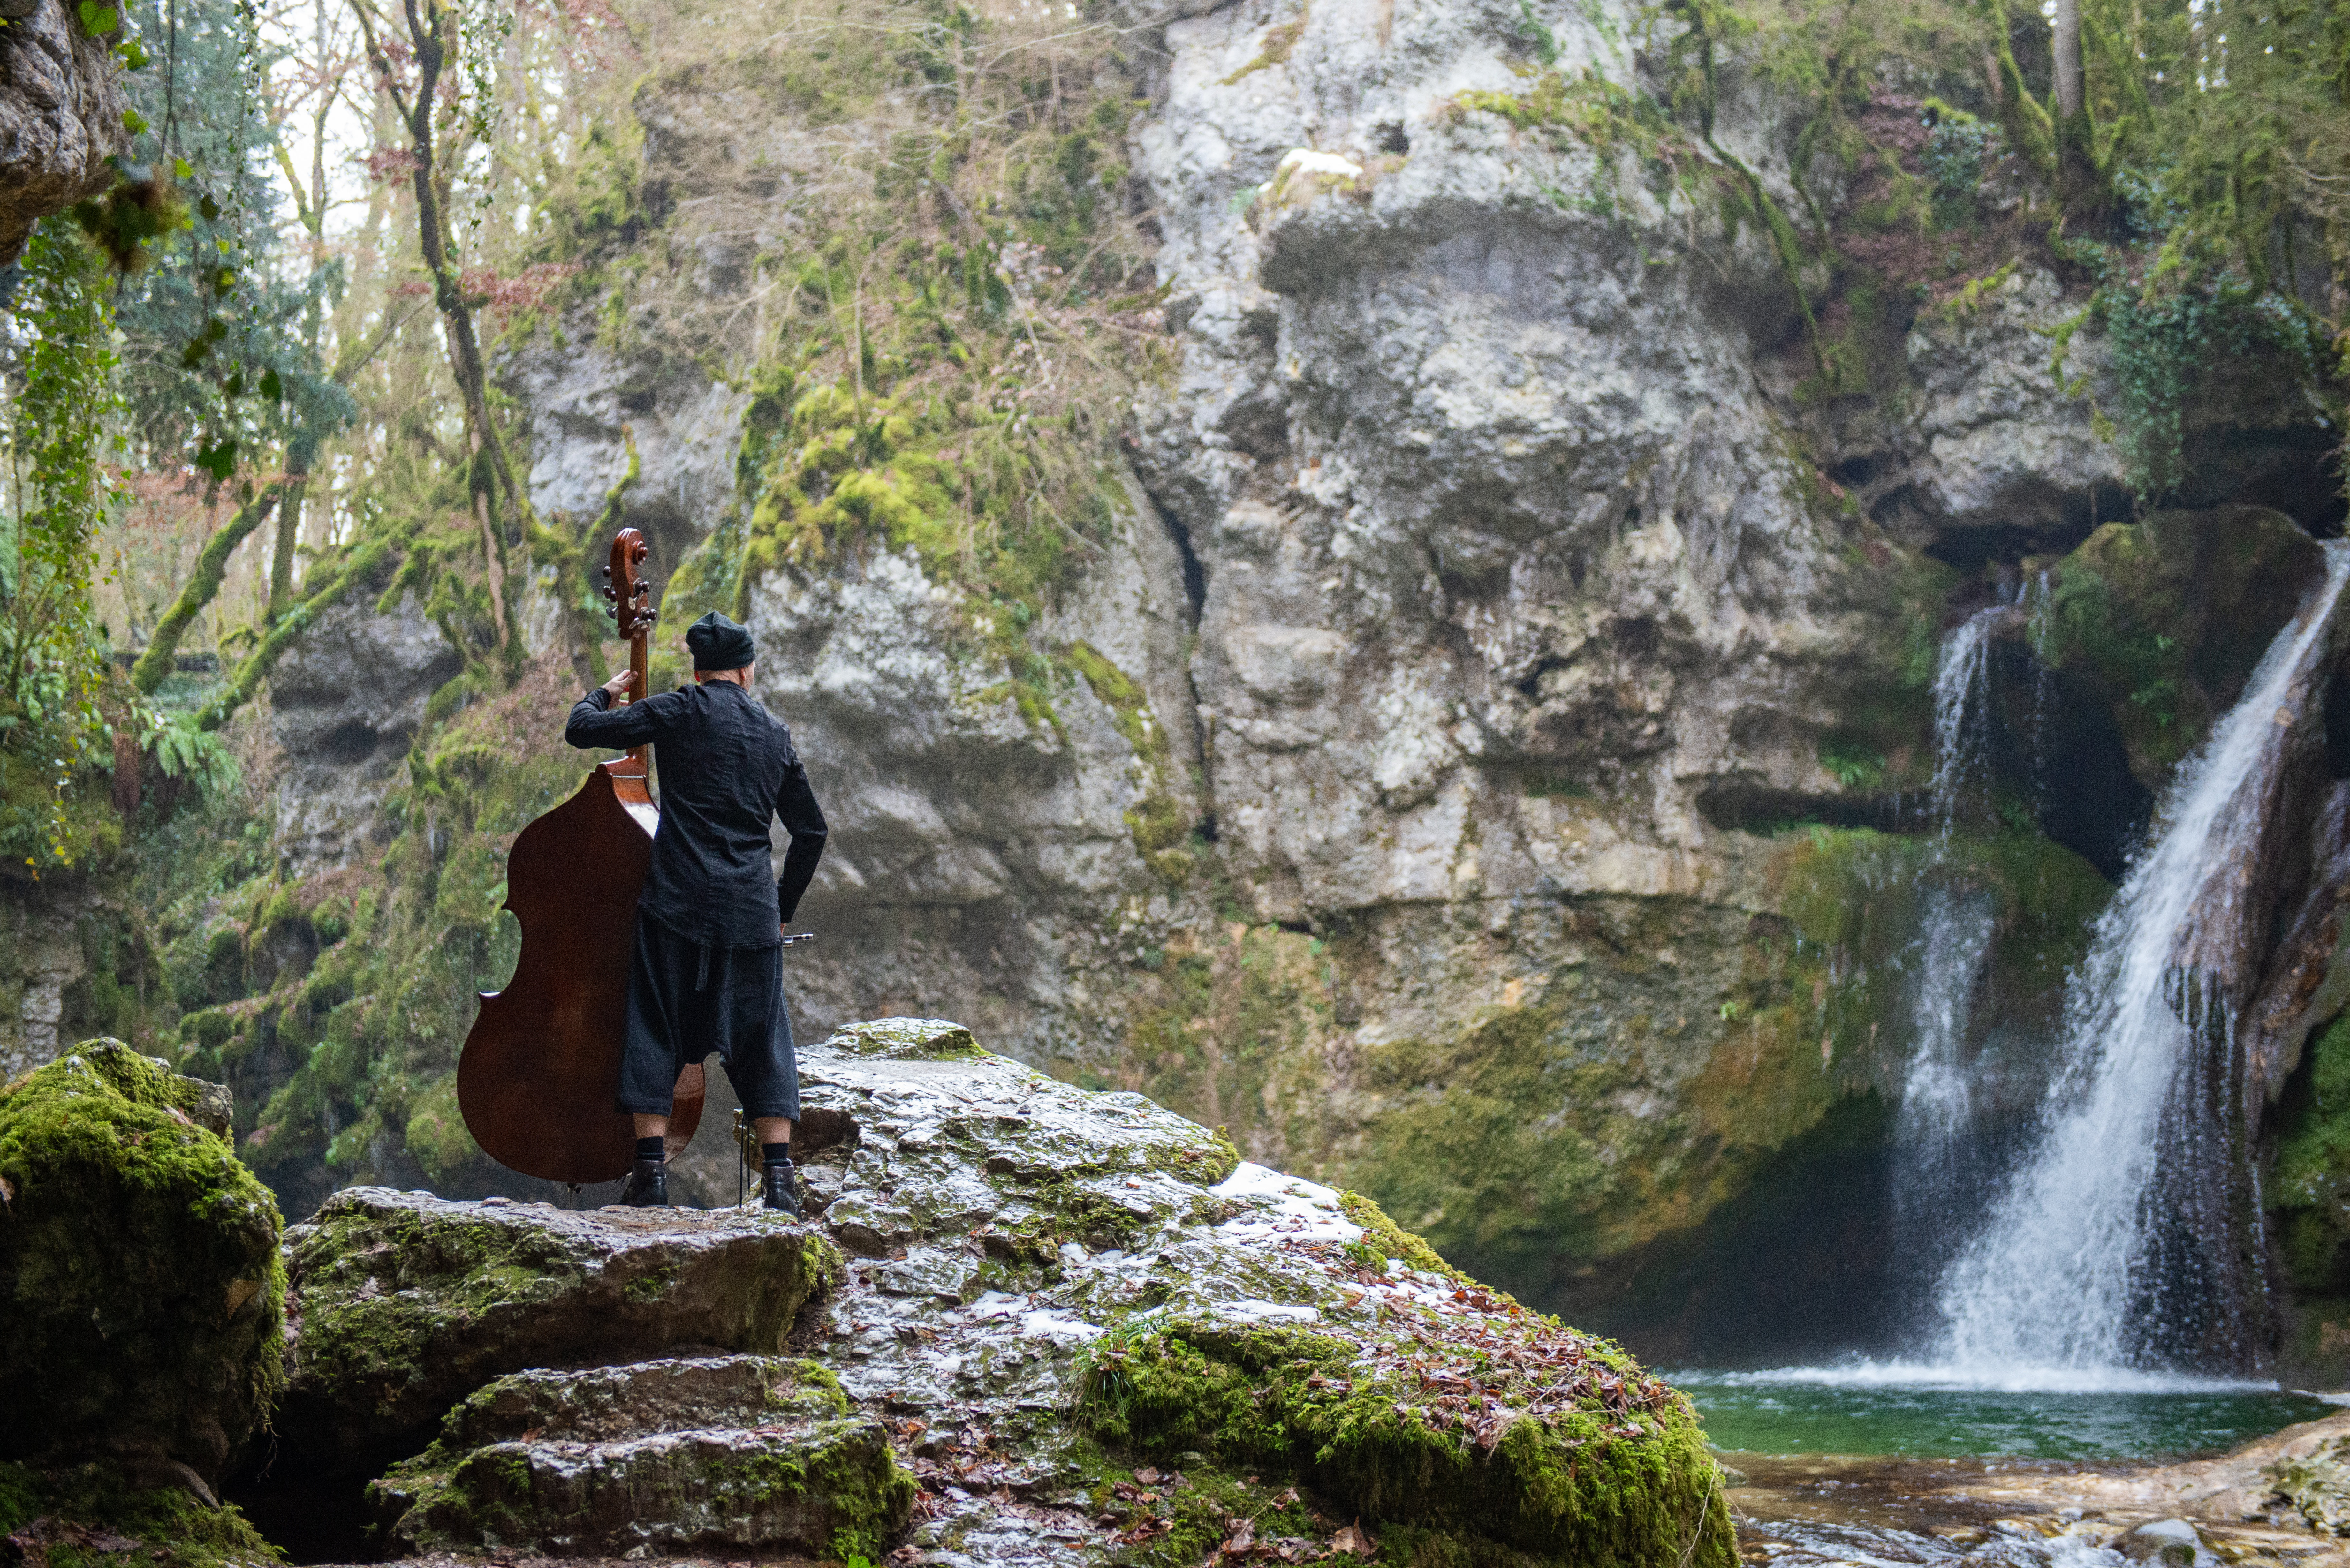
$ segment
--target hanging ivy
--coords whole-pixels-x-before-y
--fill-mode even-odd
[[[114,327],[108,304],[109,266],[68,217],[41,223],[27,244],[9,315],[11,396],[5,416],[7,537],[0,548],[0,850],[33,872],[78,863],[112,824],[103,811],[81,809],[77,779],[111,756],[109,729],[103,711],[109,677],[106,637],[95,619],[91,596],[95,534],[121,492],[104,461],[120,440]]]

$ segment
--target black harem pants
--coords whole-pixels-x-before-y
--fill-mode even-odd
[[[639,913],[629,992],[627,1026],[616,1108],[624,1113],[666,1115],[671,1110],[675,1080],[683,1067],[718,1052],[746,1116],[799,1118],[800,1111],[795,1046],[781,984],[782,946],[736,947],[695,941]]]

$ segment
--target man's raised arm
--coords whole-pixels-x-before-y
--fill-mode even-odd
[[[659,714],[650,701],[639,701],[616,709],[610,705],[633,683],[633,671],[622,670],[603,686],[589,691],[571,711],[563,736],[567,744],[579,749],[607,748],[626,749],[654,740],[659,727]]]

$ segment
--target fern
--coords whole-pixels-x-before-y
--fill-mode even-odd
[[[193,723],[159,716],[147,748],[166,777],[187,781],[206,797],[215,798],[234,788],[242,777],[239,764],[217,732],[196,728]]]

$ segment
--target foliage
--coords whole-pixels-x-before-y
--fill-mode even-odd
[[[2070,119],[2056,103],[2054,41],[2022,8],[1869,0],[1672,0],[1638,12],[1638,70],[1627,83],[1561,62],[1555,37],[1526,16],[1535,57],[1525,91],[1464,91],[1452,106],[1582,142],[1599,157],[1599,183],[1587,198],[1553,197],[1605,216],[1616,208],[1618,153],[1628,153],[1659,198],[1687,202],[1692,220],[1717,210],[1727,244],[1751,221],[1765,232],[1811,332],[1817,373],[1799,389],[1809,396],[1884,390],[1868,368],[1895,361],[1871,336],[1875,323],[1901,315],[1887,284],[1960,307],[2024,252],[2094,286],[2091,309],[2110,337],[2122,395],[2116,409],[2136,491],[2150,505],[2175,491],[2183,475],[2184,431],[2205,406],[2251,391],[2267,400],[2301,395],[2337,417],[2343,409],[2329,340],[2350,348],[2339,304],[2350,286],[2350,91],[2340,70],[2350,26],[2325,6],[2240,13],[2172,3],[2081,0],[2085,102]],[[1796,127],[1786,172],[1767,181],[1714,138],[1716,105],[1732,78],[1758,83]],[[1991,182],[2020,189],[2022,206],[1989,200]]]
[[[2244,384],[2253,375],[2289,386],[2315,387],[2324,379],[2326,334],[2320,322],[2281,293],[2259,290],[2239,274],[2192,279],[2174,291],[2158,292],[2107,286],[2097,292],[2092,307],[2106,327],[2119,397],[2120,425],[2133,488],[2150,500],[2172,494],[2188,479],[2187,440],[2189,422],[2220,397],[2240,398],[2252,389]]]
[[[102,264],[68,219],[50,219],[35,229],[9,312],[17,328],[6,373],[11,393],[5,413],[7,529],[0,574],[0,853],[33,871],[72,866],[116,840],[111,823],[90,807],[88,773],[111,760],[107,708],[123,709],[120,688],[110,693],[104,635],[92,608],[93,538],[119,488],[104,462],[115,439],[112,326],[104,294]]]
[[[110,202],[147,190],[176,211],[183,243],[151,247],[151,262],[124,280],[116,306],[124,337],[121,384],[135,454],[166,472],[191,463],[216,484],[235,473],[267,474],[276,464],[275,452],[296,429],[328,435],[355,417],[355,405],[320,360],[319,313],[343,281],[339,263],[281,252],[275,240],[286,202],[273,177],[272,151],[278,136],[254,99],[251,78],[281,64],[257,39],[255,19],[236,0],[135,0],[124,19],[138,35],[156,43],[156,66],[125,78],[126,93],[146,129],[134,136],[132,158]]]
[[[216,732],[157,713],[148,747],[161,772],[168,778],[185,781],[206,796],[217,796],[233,790],[241,783],[241,769],[234,756]]]
[[[453,1069],[480,992],[499,990],[519,954],[519,928],[503,911],[505,855],[519,829],[576,789],[588,759],[560,743],[561,720],[575,694],[567,666],[550,659],[530,667],[518,687],[455,712],[421,738],[386,805],[396,836],[369,867],[289,880],[261,845],[213,835],[178,851],[185,869],[151,896],[181,992],[183,1065],[236,1087],[244,1158],[281,1181],[317,1164],[348,1179],[364,1179],[409,1156],[437,1183],[462,1187],[478,1179],[477,1152],[452,1105]],[[210,849],[209,868],[189,848]]]

